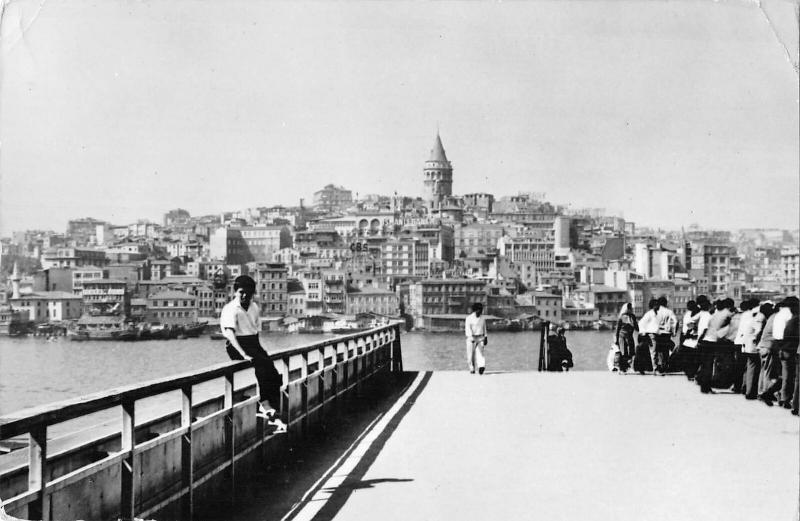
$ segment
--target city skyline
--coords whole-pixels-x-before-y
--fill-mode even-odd
[[[3,86],[0,101],[0,235],[24,229],[65,229],[67,220],[89,216],[122,225],[140,218],[158,219],[171,208],[185,208],[195,215],[282,204],[293,207],[330,182],[357,192],[423,196],[423,168],[438,128],[453,169],[453,193],[488,192],[498,197],[524,191],[545,192],[553,204],[616,209],[638,225],[675,229],[695,223],[707,228],[796,228],[798,219],[798,137],[796,50],[781,43],[797,41],[792,2],[765,2],[763,8],[744,2],[665,3],[405,4],[263,4],[175,3],[43,4],[19,1],[6,5],[2,29]]]

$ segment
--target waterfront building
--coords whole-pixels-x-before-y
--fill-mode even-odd
[[[168,290],[153,294],[147,298],[147,310],[146,317],[147,321],[160,323],[168,325],[184,325],[196,323],[198,320],[197,297],[186,292],[175,290]]]
[[[84,314],[89,315],[101,316],[110,315],[126,317],[129,313],[130,301],[130,295],[127,289],[127,281],[116,279],[93,279],[91,280],[83,280],[82,298],[83,300],[83,310]]]
[[[404,303],[406,312],[414,317],[415,325],[421,325],[423,315],[434,315],[469,314],[473,303],[481,303],[487,309],[488,301],[485,281],[469,279],[427,279],[410,284],[408,291],[408,301]]]
[[[328,184],[322,189],[314,193],[313,198],[313,204],[317,209],[328,212],[345,209],[353,204],[352,191],[348,190],[341,186],[336,186],[332,184]]]
[[[399,299],[397,295],[390,291],[383,289],[367,287],[361,289],[350,287],[347,291],[346,305],[344,310],[346,314],[351,315],[362,313],[372,313],[390,316],[399,316]]]
[[[28,310],[16,309],[5,306],[0,306],[0,336],[16,335],[25,331],[29,322],[30,313]]]
[[[502,286],[495,284],[487,284],[486,288],[487,294],[487,306],[485,311],[487,315],[511,318],[515,317],[518,313],[515,297],[509,290]]]
[[[79,318],[82,312],[82,298],[70,292],[62,291],[38,291],[9,298],[8,303],[14,310],[24,312],[27,320],[37,323],[71,320]]]
[[[594,284],[590,285],[578,286],[571,294],[574,299],[596,309],[598,313],[598,319],[616,324],[619,313],[622,307],[628,300],[628,292],[624,290],[602,284]]]
[[[566,299],[561,310],[561,322],[583,328],[589,327],[594,323],[599,320],[599,310],[590,304],[570,299]]]
[[[562,320],[562,296],[545,291],[536,290],[528,293],[525,295],[531,295],[531,301],[536,311],[536,315],[541,319],[555,323],[560,323]]]
[[[256,282],[257,292],[255,298],[261,310],[262,315],[285,315],[288,309],[287,276],[288,271],[285,265],[281,263],[269,263],[263,262],[257,264],[256,268],[253,274]]]
[[[424,187],[427,198],[431,203],[431,207],[437,206],[442,202],[444,198],[452,195],[453,170],[452,165],[446,156],[438,131],[436,137],[429,159],[425,162],[424,171]]]
[[[130,320],[134,322],[138,322],[145,321],[147,317],[147,299],[141,298],[131,298],[130,303],[130,311],[129,316]]]

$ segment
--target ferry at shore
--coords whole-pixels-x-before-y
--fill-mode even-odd
[[[196,338],[205,332],[207,322],[200,322],[182,325],[173,325],[144,322],[138,324],[128,323],[123,320],[113,320],[118,317],[82,317],[78,322],[75,327],[67,330],[67,337],[73,341],[101,340],[129,341],[152,340],[162,340],[180,338]]]

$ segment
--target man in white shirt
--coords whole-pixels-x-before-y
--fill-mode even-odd
[[[260,401],[258,415],[267,419],[268,422],[276,428],[275,432],[286,432],[286,425],[279,419],[277,409],[280,405],[280,389],[284,381],[266,351],[260,344],[258,336],[261,329],[260,312],[259,306],[252,301],[257,286],[251,277],[244,275],[236,278],[234,282],[234,298],[223,307],[220,316],[220,326],[223,336],[227,339],[226,348],[231,360],[252,360],[258,385]]]
[[[659,303],[657,299],[651,299],[648,304],[649,310],[644,314],[639,322],[640,333],[646,335],[649,346],[650,356],[653,370],[653,374],[658,374],[660,366],[659,361],[659,353],[657,350],[656,336],[659,331],[659,319],[658,317]]]
[[[485,359],[483,351],[487,343],[487,333],[485,319],[482,315],[483,307],[481,303],[474,303],[472,306],[472,313],[467,316],[465,322],[466,349],[469,371],[474,374],[477,366],[478,373],[482,375],[485,370]]]
[[[656,317],[658,324],[658,328],[655,336],[656,344],[656,356],[658,363],[654,368],[656,373],[663,376],[667,368],[667,362],[671,351],[675,345],[672,340],[677,328],[677,319],[675,313],[667,306],[668,302],[665,296],[658,298],[658,308],[656,312]]]

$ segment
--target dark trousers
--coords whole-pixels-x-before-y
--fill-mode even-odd
[[[633,329],[627,329],[623,328],[620,332],[618,342],[620,349],[619,369],[622,371],[626,371],[629,366],[634,355],[636,346],[633,336]]]
[[[697,353],[699,365],[699,369],[696,378],[697,383],[699,384],[702,392],[711,392],[711,381],[713,374],[714,359],[717,353],[717,344],[714,342],[698,341]]]
[[[773,399],[776,392],[780,390],[781,386],[780,370],[781,371],[778,351],[769,351],[761,357],[761,369],[759,385],[759,394],[763,394]]]
[[[664,334],[658,334],[651,337],[654,341],[653,341],[650,348],[651,352],[651,358],[654,370],[662,372],[666,370],[667,362],[671,348],[674,344],[672,343],[670,335]]]
[[[283,377],[275,368],[273,363],[265,349],[261,346],[257,335],[248,335],[246,336],[236,336],[237,340],[247,355],[253,358],[255,374],[259,389],[260,402],[268,402],[269,406],[280,411],[280,389],[283,383]],[[228,342],[226,342],[226,350],[229,356],[233,360],[242,360],[243,358],[239,352]]]
[[[761,369],[761,361],[759,353],[742,353],[745,357],[746,367],[745,373],[743,379],[743,383],[745,395],[749,399],[755,399],[758,395],[758,389],[759,377]]]
[[[681,355],[683,370],[686,376],[691,379],[695,378],[699,372],[700,362],[699,350],[698,347],[693,347],[681,346]]]
[[[795,356],[795,378],[793,395],[792,404],[792,410],[796,415],[800,410],[800,356]]]
[[[742,351],[742,345],[734,345],[733,356],[734,357],[733,364],[733,372],[732,376],[733,380],[733,387],[732,389],[734,393],[741,393],[743,389],[744,376],[746,369],[746,359],[745,355]]]
[[[791,400],[794,390],[796,374],[795,373],[795,367],[797,354],[789,351],[783,350],[779,352],[781,368],[781,393],[780,398],[786,405]]]

